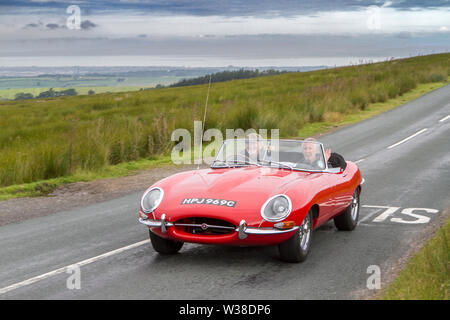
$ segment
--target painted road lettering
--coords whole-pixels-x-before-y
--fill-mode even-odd
[[[408,224],[425,224],[430,221],[430,217],[418,213],[437,214],[439,210],[428,208],[405,208],[400,211],[401,207],[379,206],[367,205],[363,205],[362,208],[366,208],[385,209],[377,217],[372,220],[372,222],[379,223],[389,221],[397,223]],[[405,219],[407,217],[410,219]]]

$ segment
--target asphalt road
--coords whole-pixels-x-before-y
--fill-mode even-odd
[[[298,264],[283,263],[278,258],[277,247],[245,248],[185,244],[180,254],[168,257],[156,255],[148,241],[148,230],[137,222],[138,203],[141,193],[132,194],[109,201],[75,209],[0,227],[0,299],[263,299],[351,299],[367,292],[368,266],[379,266],[383,283],[385,274],[425,232],[426,228],[450,203],[450,116],[450,86],[446,86],[391,111],[324,136],[322,141],[347,159],[357,161],[366,180],[361,197],[362,208],[358,227],[353,232],[338,232],[331,221],[313,233],[312,251],[306,262]],[[80,289],[68,289],[67,284],[77,272],[68,274],[65,267],[80,262]]]

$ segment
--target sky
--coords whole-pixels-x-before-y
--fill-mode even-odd
[[[74,65],[93,66],[149,66],[154,65],[187,66],[285,66],[342,65],[450,51],[450,0],[415,0],[411,1],[395,0],[390,1],[378,0],[243,0],[114,0],[80,1],[48,0],[0,0],[0,66],[69,66]]]

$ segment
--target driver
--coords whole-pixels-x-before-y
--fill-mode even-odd
[[[256,133],[251,133],[246,136],[245,142],[245,146],[244,155],[246,159],[251,161],[256,162],[260,159],[261,155],[262,147],[259,140],[262,140],[262,136]]]
[[[321,169],[325,167],[323,162],[320,158],[319,153],[320,151],[318,150],[319,146],[316,139],[311,137],[306,139],[302,145],[302,149],[304,158],[304,163],[311,165],[315,168],[319,168]],[[347,165],[345,160],[341,155],[336,153],[332,153],[330,148],[327,148],[325,152],[325,161],[327,161],[328,167],[341,167],[344,171]]]

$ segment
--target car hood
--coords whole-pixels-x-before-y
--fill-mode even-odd
[[[196,170],[180,173],[167,178],[154,185],[160,187],[164,190],[164,198],[155,213],[160,214],[165,213],[169,221],[174,221],[188,217],[207,217],[228,220],[236,225],[244,218],[248,224],[259,224],[262,219],[260,213],[261,206],[272,196],[278,194],[289,194],[289,189],[294,183],[297,188],[314,178],[318,174],[264,167],[253,167]],[[227,204],[235,202],[234,206],[213,204],[206,204],[206,200],[197,200],[189,204],[189,199],[209,199],[222,200],[228,200]]]

